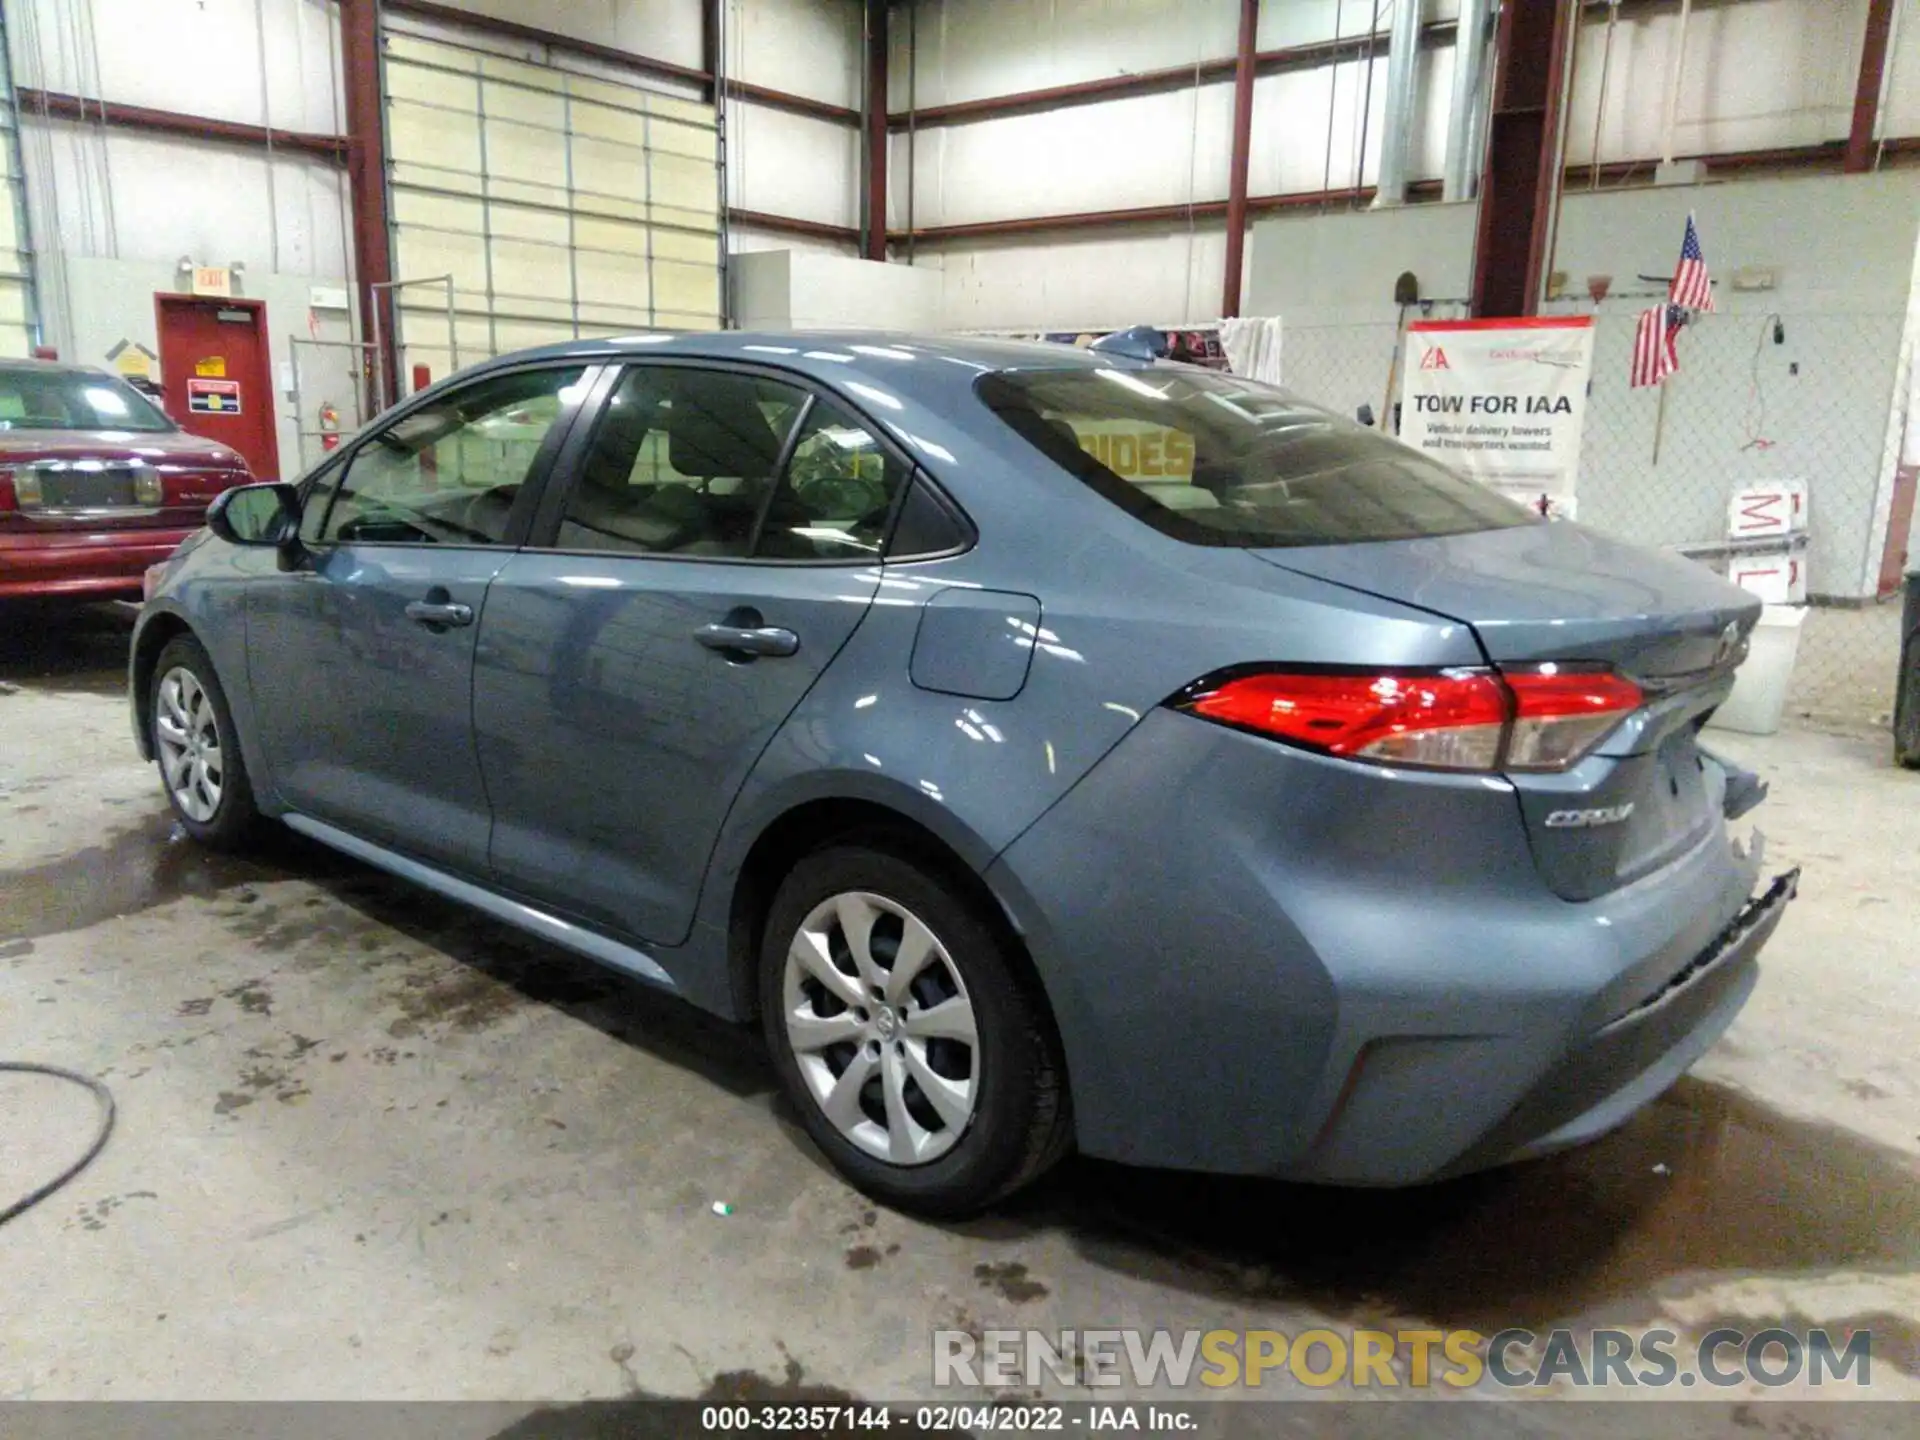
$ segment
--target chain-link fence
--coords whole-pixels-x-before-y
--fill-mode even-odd
[[[1605,302],[1597,314],[1593,369],[1576,497],[1578,521],[1630,541],[1680,550],[1724,572],[1755,544],[1730,545],[1730,504],[1737,492],[1776,482],[1800,482],[1806,493],[1805,530],[1782,547],[1796,568],[1794,597],[1808,600],[1787,705],[1788,718],[1825,729],[1885,728],[1890,722],[1898,661],[1899,598],[1880,594],[1907,540],[1895,500],[1898,436],[1890,425],[1903,320],[1897,313],[1746,313],[1703,316],[1678,337],[1680,372],[1661,388],[1630,388],[1629,364],[1640,300]],[[1390,323],[1288,327],[1283,334],[1283,371],[1287,386],[1344,414],[1390,414],[1389,386],[1398,328]]]

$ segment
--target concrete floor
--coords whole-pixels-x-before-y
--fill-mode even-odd
[[[1885,742],[1804,733],[1717,742],[1771,776],[1769,869],[1804,864],[1803,891],[1767,953],[1762,987],[1731,1033],[1678,1088],[1613,1137],[1573,1154],[1425,1191],[1357,1194],[1136,1172],[1077,1161],[990,1220],[936,1227],[874,1208],[830,1173],[801,1137],[751,1037],[282,834],[249,860],[215,860],[177,837],[127,733],[121,672],[128,615],[108,606],[74,614],[7,611],[0,625],[0,1059],[52,1061],[104,1076],[121,1105],[110,1148],[74,1185],[0,1231],[0,1398],[573,1398],[632,1394],[843,1393],[894,1400],[931,1395],[930,1330],[1008,1325],[1301,1329],[1314,1324],[1547,1329],[1556,1324],[1872,1328],[1876,1396],[1920,1397],[1920,968],[1920,776],[1889,769]],[[47,1081],[0,1075],[0,1204],[59,1167],[92,1124],[87,1096]],[[1853,1434],[1803,1395],[1715,1393],[1708,1433]]]
[[[1896,703],[1895,684],[1899,669],[1903,599],[1898,595],[1857,608],[1818,605],[1806,607],[1786,703],[1786,712],[1805,728],[1853,734],[1888,731]]]

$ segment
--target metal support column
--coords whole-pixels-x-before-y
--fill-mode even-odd
[[[863,120],[865,141],[865,204],[863,254],[865,259],[885,261],[887,228],[888,61],[887,0],[865,0],[866,94]]]
[[[1579,0],[1535,0],[1501,7],[1496,43],[1495,76],[1484,175],[1481,188],[1472,283],[1472,306],[1475,317],[1514,317],[1535,314],[1541,297],[1548,244],[1560,179],[1560,153],[1566,69]]]
[[[1223,318],[1237,317],[1240,313],[1247,207],[1259,0],[1241,0],[1239,32],[1234,71],[1234,107],[1227,207],[1223,293],[1221,312]]]
[[[382,336],[375,369],[383,376],[396,375],[391,317],[378,312],[388,297],[384,288],[392,279],[385,160],[384,101],[381,81],[378,0],[340,0],[342,77],[347,127],[352,240],[362,334]],[[376,379],[368,376],[369,415],[380,408]]]
[[[1844,169],[1847,173],[1865,173],[1874,167],[1874,143],[1895,8],[1894,0],[1870,0],[1851,124],[1845,152]]]
[[[702,41],[701,48],[702,57],[701,66],[707,77],[707,99],[718,105],[724,90],[724,71],[722,56],[720,0],[701,0]]]

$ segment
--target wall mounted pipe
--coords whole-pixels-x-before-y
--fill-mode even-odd
[[[1417,88],[1421,0],[1396,0],[1390,31],[1385,108],[1378,173],[1376,207],[1404,204],[1407,181],[1407,161]]]
[[[1455,42],[1453,82],[1444,173],[1444,200],[1459,201],[1472,199],[1476,189],[1480,157],[1476,144],[1483,105],[1492,0],[1462,0]]]

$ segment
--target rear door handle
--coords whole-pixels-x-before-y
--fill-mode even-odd
[[[467,626],[473,622],[474,612],[469,605],[453,602],[413,601],[405,605],[405,613],[409,619],[430,628]]]
[[[784,628],[767,626],[738,626],[714,623],[701,627],[694,636],[702,646],[724,653],[752,657],[785,657],[794,655],[799,648],[799,636],[794,632]]]

